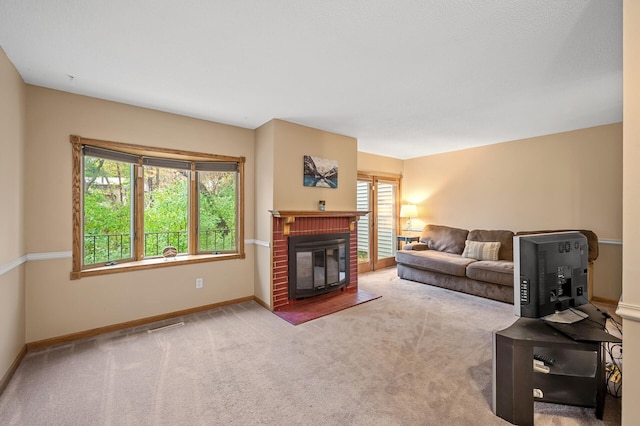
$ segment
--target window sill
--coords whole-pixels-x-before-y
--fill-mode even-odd
[[[78,271],[71,272],[70,277],[73,280],[91,276],[96,276],[142,270],[176,266],[182,266],[192,264],[235,259],[245,259],[244,253],[229,253],[231,254],[189,255],[179,256],[173,259],[155,258],[112,265]]]

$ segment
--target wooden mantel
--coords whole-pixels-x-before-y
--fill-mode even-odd
[[[290,233],[290,225],[295,222],[297,217],[303,217],[307,218],[314,217],[318,218],[321,217],[323,218],[348,217],[350,222],[350,229],[352,232],[355,228],[355,223],[360,217],[369,213],[369,211],[325,211],[315,210],[295,211],[269,210],[273,217],[283,218],[283,232],[287,237]]]

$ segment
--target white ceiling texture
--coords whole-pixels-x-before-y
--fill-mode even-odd
[[[0,44],[26,83],[248,128],[255,128],[274,118],[358,138],[358,150],[403,159],[622,121],[622,0],[134,0],[0,0]]]

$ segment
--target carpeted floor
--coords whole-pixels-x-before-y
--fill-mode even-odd
[[[359,276],[359,288],[383,297],[294,327],[252,301],[178,318],[186,325],[148,334],[147,330],[160,324],[105,335],[29,353],[0,398],[0,425],[279,425],[505,425],[491,410],[492,331],[504,328],[515,321],[511,305],[398,279],[393,268]],[[536,403],[535,425],[620,424],[620,401],[607,397],[604,422],[596,420],[593,409]]]

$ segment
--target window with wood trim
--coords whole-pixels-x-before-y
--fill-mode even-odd
[[[73,264],[72,279],[83,276],[188,263],[244,257],[243,228],[243,184],[244,158],[157,148],[82,138],[72,135],[70,139],[73,153]]]

